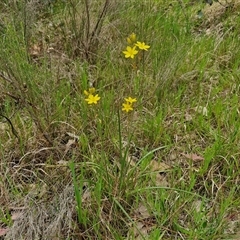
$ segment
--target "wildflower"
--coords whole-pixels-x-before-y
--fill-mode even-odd
[[[128,112],[133,110],[132,103],[131,105],[128,101],[127,103],[123,103],[122,106],[123,106],[122,111],[124,111]]]
[[[150,46],[145,44],[146,43],[142,42],[136,41],[138,42],[134,45],[137,46],[139,49],[148,51],[148,48],[150,48]]]
[[[95,93],[96,89],[94,88],[89,88],[88,92],[87,90],[84,90],[84,94],[87,96],[91,94],[93,95]]]
[[[125,101],[130,104],[131,104],[137,101],[136,98],[135,98],[127,97],[129,98],[125,98]]]
[[[125,98],[125,100],[126,102],[121,105],[123,106],[122,111],[124,111],[128,112],[133,110],[133,103],[137,101],[137,99],[135,98],[127,97],[129,98]]]
[[[84,100],[88,102],[88,104],[97,104],[97,103],[100,99],[100,98],[97,93],[95,96],[93,94],[89,94],[88,96],[89,97]]]
[[[134,57],[138,52],[136,49],[136,46],[133,47],[133,48],[129,46],[127,46],[126,51],[123,51],[124,55],[125,53],[125,58],[129,58],[129,57],[133,59]]]
[[[136,41],[136,35],[137,34],[133,33],[130,35],[129,36],[127,39],[128,44],[130,44],[130,45],[135,43]]]

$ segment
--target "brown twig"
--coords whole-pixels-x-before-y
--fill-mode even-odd
[[[89,8],[89,4],[88,0],[85,0],[85,5],[87,18],[86,33],[86,41],[88,42],[90,31],[90,15]]]
[[[10,124],[13,135],[19,140],[20,140],[19,136],[12,123],[10,119],[4,115],[0,113],[0,116],[6,119],[6,121]]]
[[[91,43],[96,36],[98,36],[103,22],[103,19],[107,12],[107,9],[109,5],[109,0],[106,0],[102,11],[95,26],[93,31],[92,31],[89,43]]]

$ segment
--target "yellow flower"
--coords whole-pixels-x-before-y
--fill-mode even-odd
[[[123,106],[122,111],[124,111],[128,112],[133,110],[133,103],[137,101],[137,99],[135,98],[127,97],[129,98],[125,98],[126,103],[123,103],[122,106]]]
[[[145,44],[146,43],[142,42],[136,41],[138,42],[134,45],[140,48],[138,49],[145,50],[146,50],[147,52],[148,48],[150,48],[150,46]]]
[[[131,105],[128,101],[127,103],[123,103],[122,106],[123,106],[122,111],[124,111],[128,112],[133,110],[132,103]]]
[[[89,94],[88,96],[89,97],[84,100],[88,102],[88,104],[97,104],[97,103],[100,99],[100,98],[97,93],[95,96],[93,94]]]
[[[129,58],[129,57],[133,59],[134,57],[138,52],[136,49],[136,46],[133,47],[133,48],[129,46],[127,46],[126,51],[123,51],[124,55],[125,53],[125,58]]]
[[[129,98],[125,98],[125,101],[130,104],[135,103],[133,102],[137,102],[136,98],[127,97]]]
[[[84,94],[87,96],[91,94],[93,95],[95,93],[96,89],[94,88],[89,88],[88,92],[87,90],[84,90]]]
[[[135,43],[136,41],[136,35],[137,34],[133,33],[130,35],[129,36],[127,39],[128,44],[130,44],[130,45]]]

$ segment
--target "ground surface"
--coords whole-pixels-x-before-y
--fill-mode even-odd
[[[19,1],[5,0],[0,3],[0,177],[0,238],[5,239],[150,239],[240,239],[240,166],[239,154],[240,134],[239,130],[240,62],[240,1],[213,1],[212,5],[198,1],[168,1],[160,0],[138,1],[81,1],[73,0]],[[146,50],[136,47],[137,53],[131,58],[125,58],[127,46],[134,47],[137,40],[151,46]],[[128,98],[137,100],[128,106],[130,112],[125,112]],[[96,103],[90,105],[92,96]]]

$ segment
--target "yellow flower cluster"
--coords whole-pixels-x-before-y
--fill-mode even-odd
[[[90,105],[93,104],[97,104],[100,99],[101,98],[97,95],[99,94],[95,94],[96,90],[95,88],[89,88],[87,92],[87,90],[84,90],[84,94],[88,97],[84,100]],[[123,108],[122,106],[122,111],[124,111],[128,112],[133,110],[133,103],[137,101],[136,98],[135,98],[127,97],[129,98],[125,98],[125,103],[122,104]]]
[[[95,88],[89,88],[88,92],[87,90],[84,90],[84,94],[88,97],[84,100],[87,101],[89,105],[93,104],[98,104],[96,103],[100,100],[100,96],[99,98],[98,94],[94,95],[95,91],[96,92]]]
[[[133,103],[137,101],[136,98],[135,98],[127,97],[129,98],[125,98],[125,103],[122,104],[123,108],[122,106],[122,111],[124,111],[128,112],[133,110]]]
[[[125,58],[132,58],[132,60],[135,56],[139,51],[138,52],[137,47],[139,50],[143,50],[148,51],[148,50],[150,47],[150,46],[145,44],[145,42],[141,42],[136,40],[136,35],[137,34],[133,33],[128,37],[127,36],[127,41],[129,45],[132,45],[132,48],[131,46],[127,46],[126,50],[124,51],[123,52],[124,56],[125,54]]]

